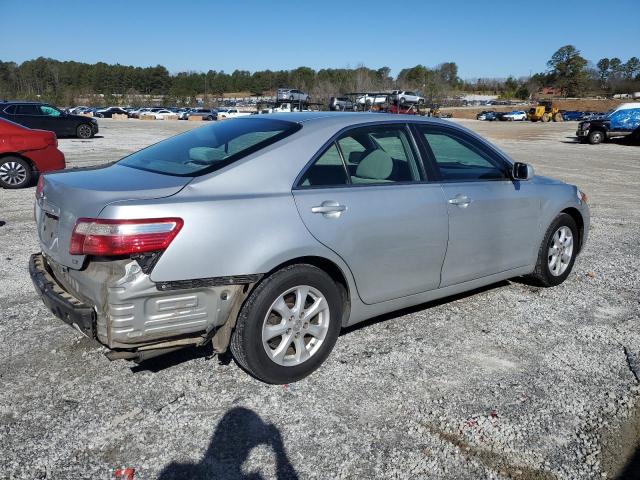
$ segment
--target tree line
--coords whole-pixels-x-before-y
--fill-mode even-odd
[[[196,96],[205,94],[213,98],[232,92],[248,92],[255,95],[271,92],[280,87],[298,88],[309,92],[313,99],[323,101],[339,93],[385,90],[393,88],[419,90],[429,102],[438,103],[458,92],[494,93],[506,98],[529,98],[544,86],[558,87],[564,96],[579,96],[589,93],[604,94],[640,91],[640,60],[634,56],[624,62],[617,57],[600,59],[595,65],[584,58],[574,45],[566,45],[557,50],[548,61],[546,71],[522,78],[460,80],[456,62],[446,62],[433,67],[421,65],[403,69],[393,78],[389,67],[374,69],[363,66],[337,69],[331,68],[316,70],[305,66],[290,70],[267,70],[252,72],[237,69],[231,73],[213,70],[202,72],[189,71],[172,74],[164,66],[138,67],[100,62],[93,64],[71,61],[62,61],[42,57],[20,63],[0,61],[0,98],[39,99],[60,105],[77,105],[77,99],[95,97],[95,103],[115,104],[124,96],[132,103],[146,104],[149,96],[162,97],[164,103],[194,105]]]
[[[119,64],[111,65],[101,62],[91,64],[40,57],[20,64],[0,61],[0,98],[41,99],[57,104],[71,105],[76,103],[76,99],[100,95],[104,97],[103,101],[109,103],[122,94],[130,98],[146,96],[163,96],[166,103],[193,104],[196,96],[205,94],[213,97],[232,92],[248,92],[255,95],[260,95],[282,87],[298,88],[310,92],[313,98],[324,99],[342,92],[352,92],[388,89],[396,86],[419,89],[426,95],[433,97],[440,96],[459,85],[457,64],[451,62],[428,68],[420,65],[402,70],[397,77],[393,78],[388,67],[373,69],[363,66],[352,68],[314,70],[308,67],[301,67],[290,70],[268,70],[252,72],[237,69],[231,73],[213,70],[205,72],[180,72],[172,75],[164,66],[146,67],[123,66]]]

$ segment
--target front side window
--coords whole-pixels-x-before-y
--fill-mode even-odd
[[[431,150],[442,180],[447,181],[465,181],[498,180],[507,178],[506,169],[504,165],[500,160],[492,158],[489,154],[478,147],[472,139],[463,134],[446,130],[440,130],[422,126],[418,128]]]
[[[235,161],[282,139],[296,132],[301,128],[298,123],[269,119],[247,118],[217,123],[189,131],[163,141],[139,151],[121,160],[119,164],[143,170],[164,174],[182,176],[193,176],[205,174],[219,169]]]
[[[42,115],[57,117],[61,115],[61,112],[57,109],[48,105],[42,105],[39,107]]]

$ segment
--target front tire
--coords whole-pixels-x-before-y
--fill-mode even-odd
[[[283,268],[263,280],[250,294],[240,312],[231,341],[231,351],[237,363],[252,375],[265,383],[279,384],[292,383],[305,377],[317,369],[326,359],[334,346],[340,332],[343,306],[341,292],[338,286],[329,275],[317,267],[306,264],[297,264]]]
[[[83,123],[78,126],[76,130],[76,134],[78,138],[85,139],[89,139],[93,136],[93,132],[92,128],[89,124]]]
[[[599,144],[603,142],[605,137],[603,132],[599,131],[593,131],[589,133],[588,138],[589,143],[593,145]]]
[[[28,187],[32,182],[34,175],[34,173],[29,163],[23,159],[17,157],[10,156],[6,157],[0,158],[0,187],[8,189],[16,189]]]
[[[571,272],[578,252],[579,244],[579,232],[575,221],[569,214],[561,213],[551,224],[547,230],[539,251],[535,270],[529,277],[537,284],[544,287],[556,286],[564,282]]]

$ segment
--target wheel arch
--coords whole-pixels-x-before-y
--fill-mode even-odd
[[[279,264],[266,273],[263,278],[267,277],[279,270],[288,266],[296,264],[308,264],[316,267],[322,270],[326,273],[334,280],[341,290],[343,305],[342,326],[346,325],[350,316],[352,295],[350,286],[346,275],[342,268],[333,261],[325,257],[313,255],[303,256],[293,258]]]
[[[573,207],[563,209],[560,213],[565,213],[572,217],[576,224],[578,228],[579,233],[578,250],[577,248],[578,254],[581,250],[583,245],[584,231],[584,220],[581,213],[578,209]]]
[[[38,174],[38,170],[34,162],[29,158],[17,152],[2,152],[4,153],[0,153],[0,159],[2,159],[8,157],[14,157],[18,158],[27,162],[31,168],[34,174]]]

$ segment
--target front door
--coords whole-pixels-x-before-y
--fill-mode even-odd
[[[541,201],[535,194],[536,189],[529,182],[512,180],[507,163],[495,152],[471,136],[457,130],[434,126],[417,126],[433,165],[440,177],[449,215],[449,237],[446,257],[443,265],[441,287],[452,285],[531,264],[533,252],[537,252],[539,214]]]
[[[361,299],[366,303],[371,304],[436,289],[440,282],[440,272],[447,243],[447,208],[440,184],[426,183],[424,173],[417,159],[417,154],[411,146],[410,135],[404,124],[383,126],[361,127],[347,132],[323,151],[301,177],[293,192],[298,210],[307,228],[317,240],[338,254],[351,269]]]

